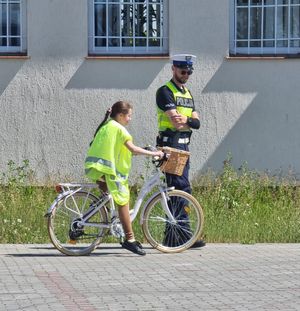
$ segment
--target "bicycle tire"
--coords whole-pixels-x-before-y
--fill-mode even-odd
[[[181,190],[174,190],[167,192],[167,196],[169,209],[176,220],[176,224],[173,224],[169,221],[161,204],[162,196],[160,193],[153,198],[145,208],[142,227],[144,235],[149,243],[157,250],[167,253],[174,253],[181,252],[192,246],[201,235],[204,223],[204,217],[202,208],[198,201],[191,195]]]
[[[89,209],[91,204],[93,204],[99,200],[95,195],[84,191],[79,191],[71,195],[67,195],[61,198],[57,203],[48,218],[48,231],[50,239],[55,248],[66,255],[75,256],[89,255],[100,243],[102,238],[106,233],[106,229],[95,227],[86,226],[82,228],[76,227],[76,224],[80,217],[75,211],[79,209],[81,214],[83,214]],[[105,205],[89,219],[89,222],[108,223],[108,215]]]

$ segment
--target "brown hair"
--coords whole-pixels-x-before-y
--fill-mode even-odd
[[[132,109],[133,108],[131,104],[128,102],[122,101],[118,101],[112,105],[112,107],[107,110],[104,118],[100,124],[97,128],[95,132],[93,140],[102,126],[105,124],[109,117],[114,118],[112,119],[116,118],[117,115],[121,113],[126,114],[128,114],[130,109]],[[89,144],[91,145],[93,141]]]
[[[115,118],[118,114],[122,113],[124,114],[128,114],[130,109],[132,109],[132,105],[130,103],[123,101],[119,101],[115,103],[114,103],[112,107],[111,108],[110,116],[111,118]]]

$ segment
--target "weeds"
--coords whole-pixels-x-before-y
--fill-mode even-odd
[[[231,164],[231,161],[226,161],[222,173],[217,176],[202,176],[194,183],[193,194],[199,201],[203,207],[205,216],[205,238],[211,242],[236,242],[245,243],[268,242],[300,242],[300,207],[299,209],[300,190],[295,180],[290,176],[280,179],[256,172],[248,170],[246,164],[242,166],[239,170],[235,170]]]
[[[53,199],[55,195],[53,190],[46,187],[31,186],[30,183],[34,177],[32,170],[29,167],[29,163],[26,159],[21,166],[17,166],[13,161],[8,162],[8,167],[7,172],[2,174],[0,190],[0,243],[42,243],[47,241],[47,233],[44,216],[47,207]]]
[[[217,175],[210,171],[193,181],[193,194],[203,207],[205,218],[204,239],[208,242],[231,242],[246,243],[269,242],[300,242],[300,188],[291,175],[281,179],[264,174],[249,170],[245,164],[238,170],[234,169],[230,158],[225,161],[222,172]],[[30,168],[28,161],[24,161],[20,167],[10,160],[6,172],[1,174],[0,199],[0,243],[49,243],[46,223],[44,215],[56,195],[53,187],[32,186],[34,179],[34,174]],[[137,218],[133,225],[137,239],[143,240],[142,232]],[[133,205],[139,186],[135,185],[132,189],[131,207]],[[106,241],[113,241],[111,238]]]

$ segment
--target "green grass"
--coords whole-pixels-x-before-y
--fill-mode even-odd
[[[300,188],[295,180],[289,176],[280,179],[248,170],[245,166],[236,171],[228,160],[224,166],[223,171],[218,175],[208,173],[193,181],[193,194],[203,207],[205,218],[204,239],[208,242],[231,242],[246,243],[269,242],[300,242]],[[24,161],[22,166],[16,166],[13,162],[9,162],[7,172],[2,173],[0,191],[0,243],[49,243],[46,222],[44,215],[56,195],[53,186],[32,186],[34,180],[33,173],[30,169],[28,161]],[[138,218],[134,221],[134,229],[137,239],[144,241]],[[131,204],[135,199],[137,186],[132,188]],[[110,238],[106,241],[118,241]]]
[[[290,175],[280,179],[263,174],[250,171],[244,166],[239,171],[234,170],[229,161],[225,166],[222,173],[215,177],[212,173],[201,177],[194,184],[194,189],[193,194],[198,199],[204,210],[205,220],[205,239],[210,242],[233,242],[246,243],[269,242],[300,242],[300,187],[297,186],[297,182]]]

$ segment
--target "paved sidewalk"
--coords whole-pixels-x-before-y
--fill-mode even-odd
[[[164,254],[146,246],[147,256],[140,257],[120,248],[118,244],[107,244],[98,249],[91,256],[79,257],[70,257],[62,255],[50,245],[0,245],[0,310],[117,310],[273,310],[300,310],[300,244],[259,244],[251,245],[229,244],[210,244],[200,249],[193,249],[177,254]]]

